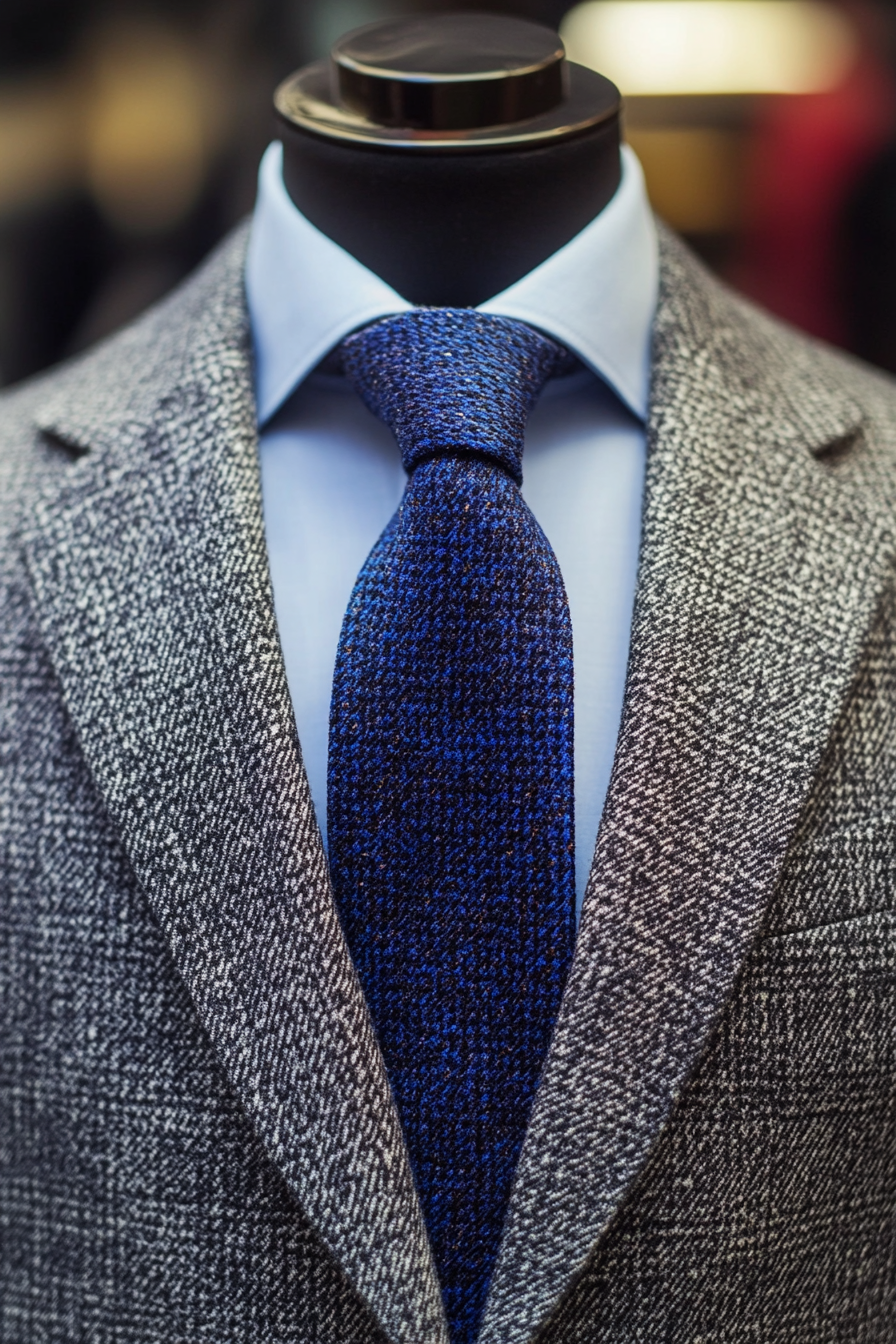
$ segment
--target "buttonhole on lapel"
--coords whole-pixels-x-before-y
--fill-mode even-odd
[[[85,456],[89,450],[84,444],[58,430],[51,428],[41,428],[40,433],[48,444],[67,453],[71,458],[76,459]]]
[[[815,457],[825,466],[831,468],[837,468],[858,448],[862,439],[862,425],[851,426],[847,431],[816,450]]]

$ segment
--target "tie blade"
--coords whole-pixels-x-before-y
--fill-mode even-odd
[[[328,819],[331,873],[345,931],[379,1036],[403,1126],[442,1285],[454,1344],[473,1344],[497,1250],[514,1168],[573,952],[574,919],[572,639],[565,593],[554,553],[513,483],[487,462],[446,458],[424,463],[412,475],[398,513],[361,572],[345,621],[336,666],[331,720]]]

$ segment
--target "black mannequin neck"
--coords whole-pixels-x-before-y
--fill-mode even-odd
[[[453,153],[362,146],[326,139],[281,123],[285,184],[292,201],[312,223],[415,305],[476,306],[521,278],[580,232],[610,201],[620,181],[619,118],[614,116],[582,134],[544,147]]]

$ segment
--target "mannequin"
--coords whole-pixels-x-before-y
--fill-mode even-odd
[[[240,228],[183,288],[91,353],[0,396],[0,985],[0,1338],[7,1344],[39,1340],[274,1340],[337,1344],[448,1344],[441,1291],[389,1078],[336,909],[287,668],[289,638],[304,671],[321,668],[324,739],[333,661],[274,608],[275,567],[310,605],[330,590],[336,631],[346,607],[332,581],[343,564],[348,593],[360,568],[342,542],[358,531],[346,491],[386,512],[390,495],[366,488],[377,422],[338,378],[308,377],[322,353],[397,305],[285,206],[276,150],[269,160],[283,251],[270,250],[267,339],[249,307],[246,228]],[[896,885],[893,880],[896,388],[740,302],[663,230],[659,311],[627,207],[651,228],[635,165],[604,213],[522,288],[539,301],[505,317],[574,320],[577,352],[607,382],[620,354],[650,377],[649,477],[623,473],[631,510],[618,507],[599,479],[586,497],[570,472],[637,461],[643,424],[588,375],[544,398],[543,483],[556,476],[557,517],[594,547],[613,544],[605,517],[627,529],[638,603],[610,590],[615,564],[560,562],[569,594],[579,579],[596,660],[615,648],[629,688],[620,714],[603,695],[613,769],[591,875],[563,1005],[542,1072],[478,1336],[482,1344],[618,1340],[893,1344],[896,1106]],[[308,215],[417,300],[464,304],[508,283],[601,209],[617,178],[618,100],[599,77],[567,67],[570,91],[550,108],[565,67],[551,56],[490,80],[346,80],[339,103],[320,70],[314,99],[303,76],[281,91],[291,190]],[[277,549],[258,482],[277,452],[296,488],[272,495],[297,550]],[[279,386],[258,436],[256,374],[276,354]],[[460,128],[456,86],[466,84],[481,126]],[[592,603],[612,593],[620,643]],[[351,109],[369,96],[381,123]],[[637,323],[631,296],[652,291]],[[394,501],[405,484],[393,452]],[[305,548],[315,512],[320,548]]]
[[[460,14],[378,22],[349,34],[336,42],[329,59],[307,67],[281,85],[274,99],[284,146],[284,181],[292,201],[316,226],[412,302],[419,305],[475,306],[515,282],[575,236],[611,200],[620,180],[618,90],[602,76],[567,62],[558,35],[538,24],[492,15]]]

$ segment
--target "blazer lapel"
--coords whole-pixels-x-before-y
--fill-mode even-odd
[[[664,237],[642,549],[626,696],[614,771],[593,865],[573,967],[522,1153],[479,1344],[523,1344],[547,1319],[584,1267],[641,1168],[724,1005],[763,915],[824,745],[842,703],[870,620],[893,561],[894,485],[876,466],[874,444],[858,435],[861,413],[839,384],[839,366],[806,356],[804,348],[724,294],[673,241]]]
[[[274,618],[263,533],[248,331],[242,284],[245,237],[241,235],[165,309],[58,379],[40,418],[43,429],[75,450],[37,501],[26,547],[42,629],[90,769],[220,1058],[263,1143],[322,1239],[392,1342],[447,1341],[440,1295],[397,1116],[371,1024],[340,930],[294,727]]]

